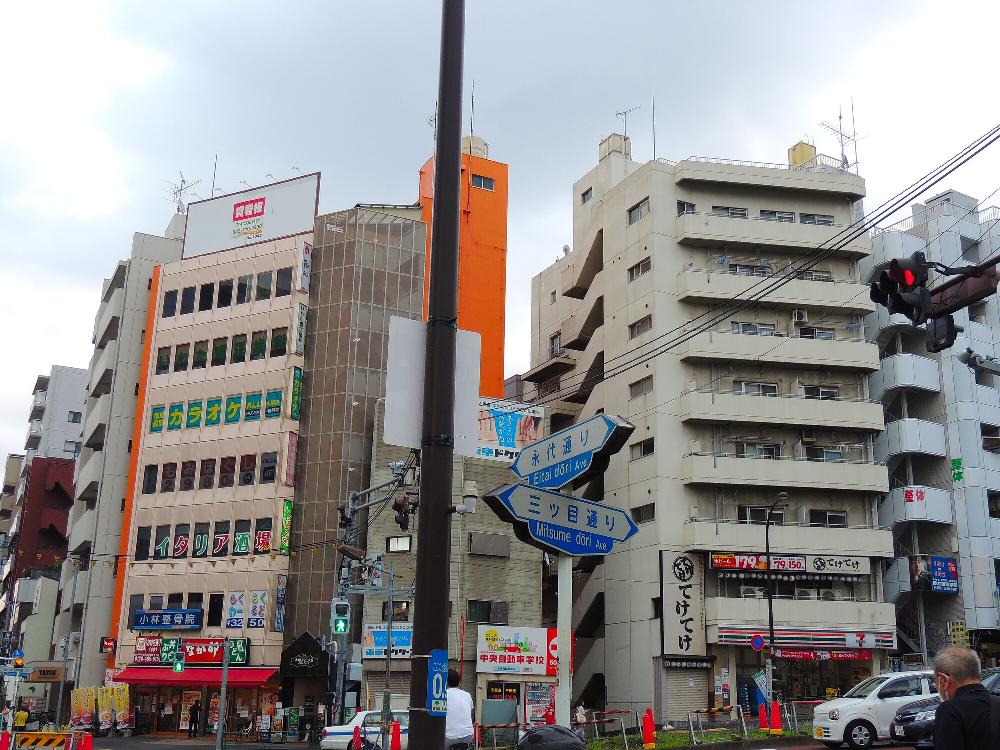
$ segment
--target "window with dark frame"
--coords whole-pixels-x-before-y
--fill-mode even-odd
[[[187,604],[186,608],[190,610],[199,610],[203,608],[204,600],[204,592],[188,592],[187,597]]]
[[[228,339],[224,337],[213,339],[212,349],[211,366],[220,366],[225,365],[228,347]]]
[[[677,215],[679,216],[687,214],[693,214],[696,212],[696,208],[695,204],[686,201],[678,200],[676,204],[677,206]]]
[[[174,352],[174,372],[185,371],[188,369],[190,350],[190,345],[186,343],[176,345]]]
[[[208,363],[208,341],[205,340],[195,342],[193,355],[192,370],[197,369],[202,369],[206,367]]]
[[[145,598],[145,594],[134,594],[129,596],[128,615],[129,628],[134,627],[135,623],[135,617],[138,610],[143,609]]]
[[[251,338],[250,355],[250,361],[254,361],[264,359],[266,355],[267,345],[267,331],[254,331]]]
[[[474,174],[472,176],[472,187],[489,191],[494,191],[495,187],[495,180],[491,177]]]
[[[254,535],[253,546],[254,554],[265,554],[270,552],[272,548],[273,518],[267,517],[265,518],[259,518],[254,521]]]
[[[631,515],[634,522],[638,524],[652,522],[655,518],[655,503],[650,503],[630,509]]]
[[[184,592],[174,592],[167,595],[167,610],[174,610],[183,609],[184,596]]]
[[[238,278],[237,285],[237,293],[236,304],[241,304],[248,303],[250,299],[253,281],[253,275],[243,275]]]
[[[146,609],[153,611],[160,611],[164,609],[164,596],[160,594],[161,595],[150,595],[149,601],[149,605]]]
[[[197,478],[197,460],[189,460],[181,462],[181,471],[179,489],[181,491],[194,491]]]
[[[275,483],[278,464],[278,452],[265,452],[261,454],[260,469],[260,484]]]
[[[277,270],[275,280],[275,297],[281,297],[290,295],[292,290],[292,267],[285,267]]]
[[[504,625],[508,624],[508,602],[484,600],[474,600],[470,599],[467,603],[467,623],[478,623]]]
[[[195,286],[185,287],[181,293],[180,315],[193,313],[195,305]]]
[[[232,555],[237,556],[245,556],[250,554],[251,548],[251,537],[252,523],[250,519],[239,519],[235,521],[234,527]]]
[[[155,531],[153,555],[154,559],[165,559],[169,556],[170,548],[171,526],[167,524],[157,526]]]
[[[250,486],[254,484],[256,480],[257,454],[246,454],[240,456],[240,463],[239,486]]]
[[[210,522],[197,522],[194,527],[194,534],[192,540],[192,557],[197,558],[204,558],[208,556],[211,548],[211,539],[210,534],[211,530],[211,526]]]
[[[161,470],[160,493],[174,492],[176,489],[177,465],[174,461],[162,464]]]
[[[221,520],[215,522],[211,553],[211,557],[223,557],[228,556],[231,538],[230,527],[230,521],[226,520]]]
[[[246,334],[233,335],[230,357],[230,363],[243,363],[246,359],[246,354],[247,338]]]
[[[157,490],[159,466],[155,465],[146,465],[144,468],[142,488],[142,494],[154,494]]]
[[[285,356],[287,352],[287,327],[273,329],[271,332],[270,357]]]
[[[262,301],[270,299],[272,295],[272,271],[264,271],[257,274],[256,280],[255,301]]]
[[[392,600],[393,611],[392,611],[394,623],[399,622],[409,622],[409,617],[410,601]],[[382,621],[385,622],[388,620],[388,613],[389,601],[382,601]]]
[[[630,445],[630,460],[634,461],[652,455],[655,451],[655,439],[651,437]]]
[[[650,209],[649,198],[647,197],[628,210],[627,215],[627,224],[632,225],[640,220],[650,213]]]
[[[227,307],[232,304],[233,290],[233,279],[224,279],[219,282],[216,306],[219,308]]]
[[[174,543],[172,557],[175,559],[180,559],[187,558],[190,550],[190,532],[191,528],[189,523],[181,523],[175,525],[174,538]]]
[[[171,348],[168,346],[158,348],[156,361],[155,374],[165,374],[170,371],[171,355]]]
[[[627,272],[628,276],[628,282],[630,283],[649,272],[651,269],[651,258],[647,257],[642,260],[638,263],[630,267]]]
[[[205,490],[214,488],[216,468],[216,458],[207,458],[201,460],[199,482],[199,489]]]
[[[743,524],[760,525],[765,525],[768,512],[768,506],[738,506],[737,517],[738,522]],[[783,525],[783,519],[784,517],[782,509],[775,509],[771,511],[771,525]]]
[[[581,205],[585,204],[591,201],[593,197],[593,191],[592,187],[588,187],[586,190],[581,193],[581,199],[580,201]]]
[[[202,284],[199,291],[198,310],[201,311],[207,311],[212,309],[215,295],[215,284],[214,283],[206,283]]]
[[[221,627],[222,623],[223,608],[225,595],[222,593],[209,593],[209,604],[206,622],[207,626],[212,627]]]
[[[149,559],[150,551],[150,547],[152,539],[152,526],[139,526],[137,530],[134,558],[137,561],[145,560]]]
[[[177,304],[177,290],[172,290],[164,292],[162,309],[161,313],[161,317],[165,318],[175,316]]]
[[[235,483],[236,467],[237,460],[235,456],[229,456],[220,458],[219,471],[219,488],[229,488],[233,487]]]

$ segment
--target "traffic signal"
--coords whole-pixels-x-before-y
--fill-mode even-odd
[[[176,673],[180,673],[184,671],[185,667],[185,654],[183,646],[178,648],[172,664],[172,670]]]
[[[878,281],[871,285],[870,296],[873,301],[886,307],[891,314],[902,314],[918,325],[923,324],[933,313],[933,305],[930,291],[926,288],[928,264],[924,252],[915,252],[908,258],[892,260],[888,269],[881,273]]]
[[[410,511],[408,499],[405,495],[393,499],[393,507],[395,511],[395,521],[403,531],[408,531],[409,525],[409,519]]]
[[[25,664],[25,659],[22,657],[15,657],[12,662],[12,666],[16,669],[22,669]]]
[[[335,599],[332,604],[331,625],[332,634],[337,635],[346,635],[350,627],[350,621],[351,609],[349,601],[345,599]]]
[[[954,343],[959,332],[964,331],[963,327],[956,325],[954,318],[951,314],[941,317],[928,319],[926,323],[926,351],[931,352],[938,352],[951,347]]]

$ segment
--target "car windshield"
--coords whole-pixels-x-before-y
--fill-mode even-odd
[[[843,697],[855,697],[862,698],[867,697],[874,692],[890,678],[887,676],[876,676],[863,681],[845,693]]]
[[[982,681],[983,686],[988,690],[995,693],[1000,694],[1000,672],[995,672],[985,677]]]

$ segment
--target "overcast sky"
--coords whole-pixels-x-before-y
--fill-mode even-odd
[[[0,126],[0,316],[8,346],[0,374],[0,452],[22,451],[33,379],[55,364],[86,367],[92,352],[91,334],[102,280],[129,251],[133,231],[161,233],[172,213],[167,186],[179,174],[206,181],[195,190],[207,198],[215,154],[219,157],[217,185],[228,191],[293,176],[293,169],[322,172],[321,211],[337,210],[362,202],[412,202],[417,196],[417,169],[431,153],[441,7],[431,2],[241,2],[125,3],[87,2],[7,3],[0,35],[4,95]],[[822,152],[837,154],[836,142],[819,124],[855,102],[861,170],[868,181],[869,210],[1000,121],[994,81],[998,4],[890,2],[592,2],[588,0],[469,0],[464,88],[476,85],[476,132],[489,140],[491,157],[510,164],[510,191],[506,373],[528,368],[530,279],[571,241],[571,183],[595,164],[599,139],[622,126],[615,112],[639,105],[628,121],[636,160],[651,159],[650,97],[657,96],[657,157],[703,155],[781,162],[789,145],[809,136]],[[982,198],[1000,186],[1000,144],[954,175],[948,186]]]

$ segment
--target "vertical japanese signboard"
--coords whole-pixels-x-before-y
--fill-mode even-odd
[[[704,564],[700,555],[682,552],[661,551],[661,560],[662,650],[664,655],[703,657],[707,652],[704,604]]]

